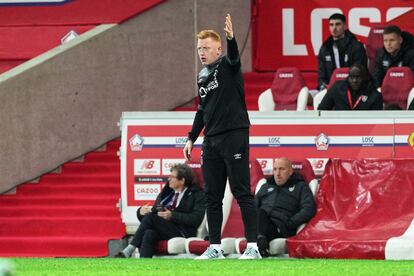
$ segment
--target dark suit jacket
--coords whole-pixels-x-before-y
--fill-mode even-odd
[[[196,235],[197,229],[201,223],[204,217],[205,213],[205,197],[203,191],[198,187],[193,185],[188,187],[179,204],[177,208],[172,211],[172,216],[170,221],[174,223],[180,230],[185,237],[191,237]],[[171,197],[174,193],[167,183],[163,189],[157,197],[154,205],[152,209],[152,213],[157,213],[156,206],[159,206],[167,197]],[[137,211],[138,220],[142,220],[143,216],[139,214],[140,208]]]

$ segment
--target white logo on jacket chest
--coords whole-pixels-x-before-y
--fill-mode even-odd
[[[296,186],[291,186],[293,187],[289,187],[289,191],[292,192],[294,191],[295,187]]]
[[[211,90],[218,88],[219,85],[217,80],[217,76],[218,70],[216,69],[213,76],[213,80],[208,83],[206,87],[200,87],[199,90],[199,94],[201,98],[202,98],[206,97]]]

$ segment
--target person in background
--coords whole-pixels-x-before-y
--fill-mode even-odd
[[[326,94],[319,105],[317,110],[383,110],[383,101],[382,94],[377,90],[372,78],[369,74],[366,67],[360,64],[355,64],[350,67],[349,74],[347,78],[348,79],[336,81]]]
[[[227,14],[224,27],[227,43],[227,55],[223,55],[220,35],[212,30],[203,30],[197,34],[197,51],[203,67],[198,75],[198,83],[199,105],[194,119],[192,128],[188,135],[188,140],[183,150],[184,156],[189,161],[194,143],[204,127],[204,140],[202,146],[202,171],[205,185],[204,190],[206,195],[207,209],[207,218],[209,233],[210,245],[202,255],[197,257],[198,260],[219,259],[224,258],[221,246],[221,229],[223,221],[222,205],[226,184],[228,178],[232,192],[240,207],[246,236],[248,243],[247,247],[240,259],[261,259],[256,242],[257,235],[256,228],[256,211],[253,195],[250,188],[249,153],[249,128],[250,124],[245,101],[244,84],[239,53],[232,25],[231,16]]]
[[[171,174],[167,183],[157,197],[153,208],[147,205],[140,207],[137,211],[137,216],[140,224],[132,240],[128,246],[117,254],[116,257],[125,258],[130,258],[137,247],[139,250],[140,258],[152,258],[156,244],[160,240],[166,240],[175,237],[192,237],[196,235],[197,228],[201,223],[205,214],[205,198],[202,190],[197,186],[193,184],[193,177],[192,170],[188,165],[182,164],[176,164],[171,167]]]
[[[376,87],[380,87],[388,69],[392,67],[398,67],[405,66],[410,67],[414,73],[414,36],[407,32],[402,32],[398,26],[391,25],[384,28],[383,37],[384,46],[378,50],[376,57],[374,68],[372,73],[375,81]]]
[[[321,46],[318,56],[318,90],[322,90],[326,88],[333,72],[336,68],[349,67],[357,62],[367,67],[367,55],[363,44],[358,41],[354,34],[347,30],[346,17],[342,14],[336,13],[329,16],[329,28],[331,35]]]
[[[286,238],[295,235],[299,226],[309,221],[316,214],[316,204],[312,192],[301,175],[294,172],[292,166],[292,162],[286,158],[280,158],[274,161],[273,172],[273,176],[267,179],[267,182],[261,187],[256,195],[256,203],[258,210],[257,222],[258,226],[258,237],[257,242],[260,253],[263,257],[269,256],[269,241],[275,238]]]

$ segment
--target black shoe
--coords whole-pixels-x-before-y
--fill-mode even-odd
[[[114,257],[115,258],[126,258],[126,257],[122,251],[118,252]]]
[[[269,249],[269,243],[266,237],[262,235],[259,235],[257,239],[257,245],[260,253],[262,257],[268,257],[270,256]]]

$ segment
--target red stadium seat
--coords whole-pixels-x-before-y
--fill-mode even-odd
[[[275,74],[271,88],[268,89],[261,94],[258,99],[259,111],[286,110],[306,110],[308,100],[309,92],[299,68],[289,67],[278,68]]]
[[[384,105],[393,104],[397,104],[403,109],[407,109],[407,99],[414,87],[414,74],[409,67],[392,67],[388,69],[388,70],[384,78],[383,83],[381,87],[381,91],[383,96]]]
[[[366,49],[369,62],[369,71],[372,72],[373,67],[375,63],[375,61],[376,55],[378,50],[383,47],[383,32],[386,25],[380,24],[372,24],[371,28],[365,43],[365,47]]]
[[[335,82],[339,80],[343,80],[347,78],[349,73],[349,67],[343,67],[341,68],[336,68],[333,72],[332,74],[328,85],[327,88],[322,90],[314,96],[313,103],[313,104],[315,111],[318,107],[323,98]]]

